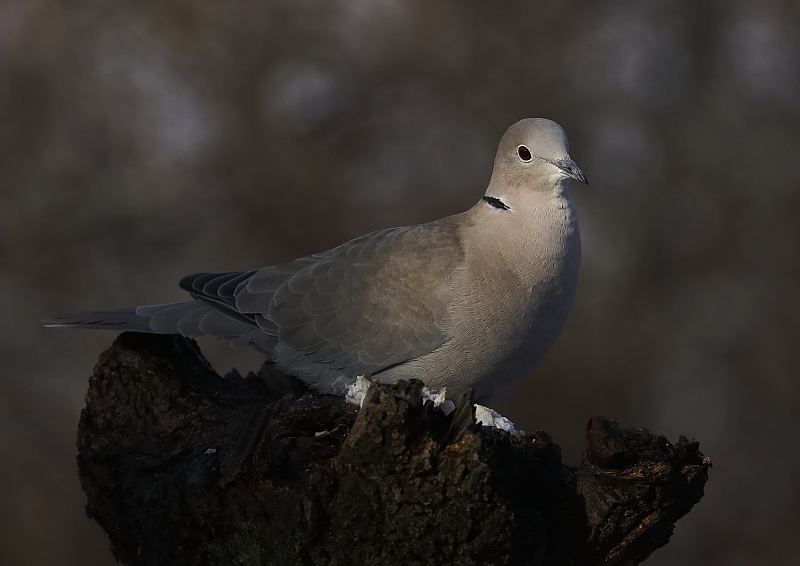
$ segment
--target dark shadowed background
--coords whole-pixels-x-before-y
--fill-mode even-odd
[[[87,518],[76,472],[74,439],[87,381],[98,355],[114,339],[113,333],[44,330],[39,316],[51,312],[182,300],[176,281],[187,272],[257,268],[331,247],[373,229],[422,222],[467,209],[483,194],[498,139],[519,118],[540,116],[557,120],[570,135],[572,156],[589,176],[590,188],[574,184],[585,250],[578,296],[568,327],[549,356],[497,408],[524,430],[546,429],[563,445],[566,462],[578,463],[587,417],[599,414],[668,435],[696,437],[715,464],[705,498],[679,525],[672,542],[647,561],[651,565],[795,565],[800,558],[800,185],[800,3],[774,0],[497,2],[368,0],[257,1],[169,0],[130,1],[0,0],[0,565],[113,565],[103,531]],[[256,367],[259,358],[208,340],[201,342],[219,369]]]

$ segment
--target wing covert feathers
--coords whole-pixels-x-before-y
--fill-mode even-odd
[[[457,267],[463,264],[463,252],[456,226],[452,223],[440,223],[383,230],[354,240],[331,250],[253,272],[246,276],[227,273],[216,277],[200,275],[190,287],[199,299],[205,299],[204,293],[215,288],[228,289],[236,282],[235,310],[252,318],[266,332],[277,336],[282,344],[301,354],[309,361],[322,363],[349,375],[374,373],[432,351],[448,338],[441,325],[452,298],[452,277]],[[208,299],[217,302],[224,299],[215,294]]]

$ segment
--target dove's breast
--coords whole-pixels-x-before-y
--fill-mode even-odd
[[[477,402],[490,402],[499,397],[523,377],[551,346],[564,327],[574,297],[580,262],[580,238],[575,210],[567,197],[542,195],[542,200],[531,203],[529,210],[516,209],[512,212],[478,207],[466,213],[461,226],[462,231],[480,231],[480,235],[464,233],[462,240],[465,244],[465,267],[454,279],[453,302],[443,328],[451,338],[439,349],[408,364],[404,370],[416,372],[431,387],[447,387],[448,397],[456,397],[470,387],[475,388]]]

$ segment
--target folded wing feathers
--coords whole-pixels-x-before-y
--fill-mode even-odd
[[[269,349],[278,340],[310,361],[324,363],[349,375],[372,373],[431,351],[447,339],[439,325],[449,299],[436,289],[449,287],[449,251],[441,255],[439,271],[425,255],[441,235],[417,230],[422,227],[404,227],[370,234],[328,251],[256,271],[194,274],[183,278],[179,284],[197,300],[178,303],[55,315],[47,321],[50,325],[175,333],[191,336],[211,335],[229,339],[237,347],[248,345]],[[439,247],[448,250],[459,249],[451,241]]]
[[[218,287],[217,292],[219,296],[230,300],[235,306],[235,297],[241,287],[247,284],[247,282],[257,271],[252,269],[251,271],[243,272],[229,279]]]

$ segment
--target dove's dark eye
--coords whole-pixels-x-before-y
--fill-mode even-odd
[[[532,155],[528,148],[524,145],[520,145],[517,150],[519,156],[522,160],[526,162],[531,161]]]

